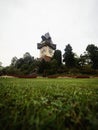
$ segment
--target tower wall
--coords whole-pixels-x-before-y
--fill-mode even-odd
[[[45,56],[52,57],[54,53],[54,50],[48,46],[45,46],[41,48],[40,51],[40,56],[41,58]]]

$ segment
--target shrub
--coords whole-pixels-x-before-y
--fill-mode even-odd
[[[84,75],[78,75],[80,76],[76,76],[76,78],[90,78],[90,76]]]
[[[58,78],[58,75],[49,75],[48,78]]]
[[[30,75],[14,75],[14,77],[21,78],[37,78],[37,74],[34,74]]]

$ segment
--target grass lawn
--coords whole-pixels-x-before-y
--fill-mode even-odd
[[[3,130],[97,130],[98,126],[98,78],[82,79],[69,78],[67,79],[49,79],[45,78],[39,79],[28,79],[8,78],[0,78],[0,129]]]

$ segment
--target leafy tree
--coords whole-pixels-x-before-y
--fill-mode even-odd
[[[92,68],[97,69],[98,69],[98,47],[93,44],[91,44],[87,46],[86,50],[89,57],[91,61]]]
[[[18,59],[15,66],[16,66],[16,68],[20,69],[21,67],[24,63],[24,62],[23,58],[19,58],[21,59]]]
[[[89,58],[87,53],[82,54],[84,55],[81,54],[78,60],[78,63],[80,67],[87,66],[85,65],[90,65],[91,60]]]
[[[2,62],[0,62],[0,77],[2,75],[2,71],[3,67],[2,66]]]
[[[54,53],[53,58],[51,59],[55,59],[57,61],[57,65],[60,66],[62,63],[62,54],[60,50],[56,50]]]
[[[34,57],[31,56],[29,52],[26,52],[23,56],[24,63],[27,64],[31,64],[33,62],[34,58]]]
[[[11,62],[11,66],[15,66],[17,62],[18,58],[16,56],[12,58]]]
[[[48,75],[47,74],[47,70],[48,71],[50,66],[49,63],[50,62],[47,62],[43,59],[42,59],[39,64],[39,68],[38,72],[44,76]]]
[[[63,62],[65,62],[65,64],[68,68],[73,67],[75,66],[75,62],[74,53],[72,52],[72,48],[70,44],[66,45],[66,47],[64,51],[65,51],[64,55],[63,56],[64,60],[63,58]]]
[[[11,73],[14,72],[13,73],[17,71],[21,74],[19,75],[24,74],[22,75],[26,74],[30,74],[34,72],[35,72],[35,68],[37,67],[36,64],[37,63],[35,59],[33,59],[35,58],[31,56],[29,52],[26,52],[23,56],[22,58],[17,59],[17,57],[13,57],[11,61],[11,66],[10,64],[9,69],[5,69],[9,71],[7,72],[10,73],[10,70],[11,72]],[[12,72],[11,70],[14,70]]]
[[[2,66],[2,62],[0,62],[0,68]]]
[[[16,67],[12,66],[8,66],[4,68],[3,72],[5,72],[5,74],[14,76],[17,75],[21,75],[22,73],[19,68],[18,70]]]
[[[13,57],[11,62],[11,66],[17,67],[15,68],[18,69],[19,69],[22,75],[23,74],[30,74],[33,70],[33,66],[32,66],[34,59],[35,58],[31,56],[29,52],[26,52],[23,56],[23,58],[21,58],[17,59],[17,57]]]
[[[30,53],[28,52],[26,52],[23,56],[24,59],[30,57],[31,57]]]
[[[56,74],[58,70],[59,66],[58,68],[58,61],[56,59],[52,59],[49,63],[50,65],[48,69],[48,73],[49,75]]]

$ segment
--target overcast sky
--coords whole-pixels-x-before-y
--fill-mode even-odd
[[[39,57],[39,50],[37,50],[37,43],[41,41],[41,35],[43,35],[48,32],[49,32],[52,38],[52,40],[56,45],[57,43],[57,49],[60,49],[64,54],[64,49],[67,44],[70,43],[72,47],[74,52],[78,54],[83,54],[87,46],[87,45],[92,43],[98,46],[98,0],[0,0],[0,60],[3,64],[3,66],[9,65],[11,62],[12,57],[16,56],[18,58],[22,57],[25,52],[29,52],[32,56],[37,57]]]

